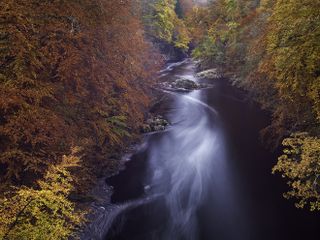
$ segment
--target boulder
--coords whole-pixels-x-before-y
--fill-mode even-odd
[[[143,133],[147,133],[152,131],[152,130],[149,124],[143,124],[141,127],[141,132]]]
[[[146,133],[148,133],[156,131],[161,131],[165,130],[165,129],[169,124],[170,123],[161,116],[159,114],[158,116],[151,118],[148,119],[145,124],[143,124],[141,128],[141,132]]]
[[[196,77],[200,78],[215,79],[221,78],[221,74],[219,73],[217,69],[213,68],[215,69],[210,69],[200,72],[196,74]]]
[[[189,90],[193,90],[198,89],[200,88],[199,84],[198,84],[195,82],[191,80],[187,79],[179,79],[175,80],[172,84],[173,88]]]
[[[164,82],[160,84],[161,88],[172,91],[187,92],[189,92],[193,90],[197,90],[202,88],[206,88],[208,86],[205,84],[201,84],[197,83],[192,80],[184,78],[180,78],[172,82]]]

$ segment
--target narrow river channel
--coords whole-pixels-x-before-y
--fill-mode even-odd
[[[140,147],[126,164],[126,169],[106,181],[115,188],[112,200],[116,210],[110,214],[104,239],[113,240],[236,240],[316,239],[313,237],[319,235],[320,223],[316,214],[295,208],[292,202],[285,200],[282,195],[286,188],[280,177],[271,174],[271,168],[275,163],[277,154],[273,154],[264,148],[259,138],[259,130],[267,126],[269,122],[268,114],[264,113],[253,103],[245,99],[245,94],[229,85],[225,79],[211,80],[212,87],[187,93],[167,92],[166,115],[171,125],[166,131],[147,135]],[[168,65],[161,73],[161,78],[170,81],[183,77],[197,82],[202,81],[195,77],[195,64],[189,58],[181,62]]]

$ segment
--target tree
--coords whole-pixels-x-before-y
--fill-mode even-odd
[[[61,161],[63,155],[69,153],[72,143],[82,146],[89,156],[94,153],[96,162],[103,161],[117,148],[121,148],[129,138],[126,132],[137,133],[144,116],[143,112],[149,102],[146,90],[152,76],[160,62],[150,43],[145,41],[140,13],[135,1],[91,1],[87,0],[55,1],[13,1],[5,0],[0,3],[2,26],[0,38],[0,116],[0,157],[2,186],[7,182],[16,183],[41,177],[48,167]],[[117,124],[113,119],[118,119]]]
[[[312,210],[319,210],[318,170],[319,158],[319,146],[320,122],[319,118],[320,86],[319,71],[320,65],[320,9],[319,1],[305,0],[301,1],[269,0],[257,1],[237,0],[218,0],[213,2],[203,11],[204,15],[199,18],[199,11],[194,11],[189,19],[201,19],[197,22],[205,22],[202,27],[192,26],[192,40],[198,44],[192,55],[200,60],[203,67],[218,67],[230,79],[232,83],[247,90],[261,105],[265,109],[271,112],[272,118],[271,125],[261,131],[265,144],[277,148],[285,137],[283,144],[290,147],[280,159],[274,170],[282,173],[289,180],[289,184],[292,189],[285,196],[298,198],[299,202],[297,206],[302,207],[310,203]],[[308,134],[295,134],[298,132],[307,132]]]
[[[176,8],[175,11],[177,14],[179,18],[183,18],[187,16],[194,6],[196,4],[191,0],[177,0]]]
[[[284,1],[278,0],[269,21],[269,25],[267,52],[270,58],[267,70],[269,73],[270,77],[276,79],[276,83],[281,98],[285,99],[287,103],[296,105],[296,112],[299,116],[295,116],[297,122],[302,125],[304,121],[311,122],[314,117],[306,106],[311,106],[315,115],[320,119],[320,96],[319,92],[320,88],[320,80],[319,76],[320,62],[320,9],[320,3],[317,1],[303,0],[305,1]]]
[[[307,205],[309,205],[311,210],[320,210],[320,164],[319,160],[320,152],[320,139],[316,137],[312,137],[305,133],[296,133],[283,141],[283,146],[287,147],[283,151],[284,154],[279,158],[278,164],[273,168],[273,173],[278,172],[282,174],[282,177],[288,179],[288,184],[292,190],[283,195],[287,198],[296,198],[299,202],[295,204],[298,208],[302,208]]]
[[[20,0],[16,1],[4,0],[0,2],[1,27],[0,32],[0,161],[1,237],[6,236],[11,239],[66,239],[78,223],[83,220],[74,210],[77,204],[68,199],[70,190],[83,194],[92,186],[93,182],[99,174],[114,170],[114,166],[119,163],[115,156],[137,136],[150,100],[146,90],[152,85],[152,77],[161,63],[159,56],[146,39],[142,23],[139,2],[134,0],[64,0],[40,1]],[[71,174],[72,167],[66,162],[73,150],[72,146],[80,146],[84,156],[77,171]]]
[[[63,157],[63,161],[59,164],[49,168],[43,180],[38,181],[38,188],[23,187],[7,194],[0,198],[0,220],[0,239],[22,240],[37,239],[67,239],[72,233],[77,225],[79,225],[83,219],[84,212],[75,211],[75,204],[68,200],[68,196],[73,189],[73,184],[74,178],[71,174],[69,169],[77,167],[80,159],[76,156],[78,149],[74,147],[73,155]]]
[[[155,38],[163,41],[166,43],[171,44],[177,48],[185,51],[188,49],[188,45],[190,41],[189,33],[185,25],[183,20],[178,17],[175,11],[176,9],[176,4],[177,4],[176,0],[158,0],[153,6],[154,11],[151,16],[147,16],[151,19],[151,33]]]

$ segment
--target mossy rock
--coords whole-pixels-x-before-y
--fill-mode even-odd
[[[177,79],[179,80],[174,81],[172,85],[173,88],[183,89],[190,90],[195,90],[200,88],[199,84],[198,84],[195,82],[191,80],[187,79]]]

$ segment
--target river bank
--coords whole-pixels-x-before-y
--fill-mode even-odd
[[[299,210],[281,196],[286,187],[279,178],[271,175],[271,169],[275,162],[277,154],[269,152],[261,143],[259,131],[270,123],[269,114],[260,110],[258,106],[247,98],[244,92],[231,86],[226,79],[220,78],[213,81],[194,79],[207,84],[213,84],[212,88],[198,90],[187,93],[168,93],[164,105],[166,116],[173,124],[168,131],[147,135],[142,143],[132,156],[130,161],[126,161],[126,167],[119,174],[108,179],[107,184],[113,186],[113,194],[105,209],[104,218],[100,218],[100,223],[93,227],[102,234],[93,239],[166,239],[228,239],[299,239],[313,237],[319,226],[316,221],[317,215],[304,210]],[[167,69],[163,77],[173,79],[183,76],[190,78],[194,77],[195,67],[192,61],[187,61]]]
[[[118,191],[114,191],[112,184],[107,184],[106,180],[118,175],[123,171],[130,169],[134,169],[129,165],[136,161],[131,161],[134,153],[137,153],[145,148],[145,137],[157,131],[155,128],[159,127],[167,127],[168,123],[165,119],[162,119],[162,115],[168,110],[167,97],[163,92],[156,89],[151,89],[152,91],[153,100],[149,109],[145,114],[149,116],[146,120],[141,129],[141,135],[137,138],[124,149],[120,155],[118,154],[117,166],[111,171],[105,171],[105,174],[100,174],[92,187],[91,191],[87,193],[87,197],[82,197],[79,201],[82,208],[85,208],[88,213],[86,217],[86,223],[82,226],[80,228],[75,235],[76,239],[79,238],[82,240],[103,239],[113,220],[114,220],[112,216],[116,216],[120,208],[113,204],[111,200],[111,196],[117,194]],[[170,60],[165,66],[165,69],[175,65],[176,61]],[[135,195],[142,195],[141,191],[136,190]],[[160,124],[153,123],[158,119],[162,120]],[[82,198],[88,199],[81,203]],[[150,131],[144,129],[150,127]],[[157,130],[163,132],[163,128]],[[122,190],[126,190],[125,186]]]

